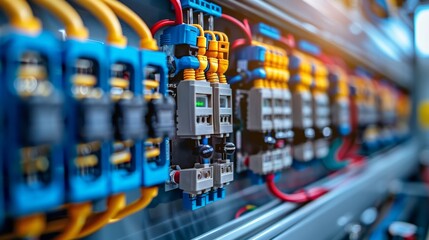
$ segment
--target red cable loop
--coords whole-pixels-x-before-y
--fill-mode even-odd
[[[239,27],[245,34],[248,42],[250,44],[252,41],[252,35],[250,29],[248,28],[241,22],[235,18],[231,16],[224,14],[222,14],[221,17],[233,23]]]
[[[156,32],[160,30],[161,28],[169,26],[176,25],[176,22],[172,20],[166,19],[162,20],[161,20],[154,24],[151,29],[151,32],[153,36],[157,33]]]
[[[160,30],[162,28],[168,26],[183,24],[184,23],[183,19],[182,8],[180,0],[170,0],[171,4],[174,6],[175,14],[175,20],[165,19],[159,21],[152,26],[151,31],[152,35],[154,36],[156,32]]]
[[[309,191],[302,190],[296,193],[292,194],[286,194],[279,190],[275,184],[274,180],[275,176],[274,174],[268,174],[266,177],[266,184],[269,190],[274,196],[283,201],[298,203],[305,203],[314,200],[330,191],[327,188],[317,187],[307,190]]]
[[[174,6],[175,14],[175,22],[177,25],[182,24],[184,23],[182,11],[182,8],[180,0],[170,0],[171,4]]]
[[[242,38],[240,39],[238,39],[233,42],[231,46],[231,51],[233,51],[241,47],[246,45],[247,43],[246,39]]]

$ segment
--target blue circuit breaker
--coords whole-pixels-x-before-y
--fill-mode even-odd
[[[212,16],[219,17],[221,17],[222,13],[222,9],[219,5],[211,3],[207,1],[203,0],[182,0],[181,3],[183,9],[193,8],[196,12],[202,12]]]
[[[66,130],[65,149],[66,183],[69,201],[74,202],[87,201],[107,196],[109,192],[109,162],[112,134],[112,106],[110,98],[107,93],[109,89],[108,77],[109,69],[105,46],[97,42],[83,42],[70,39],[63,43],[64,52],[63,56],[64,74],[63,85],[66,96],[66,104],[65,111],[67,123]]]
[[[139,49],[132,47],[126,47],[122,48],[113,46],[107,46],[110,70],[109,85],[109,91],[114,107],[113,119],[114,135],[114,142],[112,142],[109,163],[110,169],[111,191],[115,193],[137,188],[141,186],[142,178],[142,164],[144,157],[144,144],[143,140],[146,135],[145,117],[147,109],[147,106],[143,97],[143,85],[142,70],[140,64],[140,58]]]
[[[19,32],[12,32],[3,39],[1,47],[2,51],[1,55],[3,71],[1,85],[3,99],[5,104],[3,110],[8,113],[4,120],[5,137],[7,141],[4,147],[8,150],[4,152],[5,166],[6,197],[8,213],[13,216],[18,216],[52,209],[61,205],[64,201],[64,178],[61,147],[63,124],[62,116],[63,98],[59,90],[61,86],[61,60],[60,43],[51,35],[43,32],[36,35],[25,35]]]
[[[154,104],[162,106],[164,102],[167,108],[157,109],[161,111],[156,111],[156,115],[148,115],[148,126],[155,135],[151,137],[161,137],[162,141],[160,145],[160,156],[153,160],[149,161],[147,159],[143,159],[142,167],[143,166],[142,186],[151,186],[163,183],[168,179],[169,175],[170,155],[169,138],[174,136],[175,128],[174,124],[175,110],[174,101],[170,99],[167,93],[167,70],[166,57],[165,53],[156,51],[142,50],[140,52],[141,68],[143,71],[151,69],[159,76],[159,88],[158,90],[161,96],[157,103],[151,102],[150,106],[154,107]],[[155,133],[156,128],[164,130],[159,132]],[[162,125],[164,121],[168,125]],[[151,112],[155,114],[155,111],[148,111]]]

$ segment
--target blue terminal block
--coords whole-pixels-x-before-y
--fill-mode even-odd
[[[232,84],[243,81],[250,82],[256,79],[266,79],[266,71],[262,66],[261,68],[249,69],[247,65],[238,64],[237,68],[240,69],[240,75],[235,76],[229,79],[229,83]],[[265,58],[266,48],[259,46],[248,46],[241,49],[236,53],[236,57],[237,61],[244,60],[247,62],[251,61],[258,62],[264,62]]]
[[[5,174],[3,179],[6,184],[6,208],[8,213],[13,216],[19,216],[49,210],[57,207],[64,203],[64,178],[61,147],[63,126],[62,113],[63,98],[59,90],[61,83],[61,65],[59,64],[61,55],[59,42],[51,35],[43,32],[37,35],[27,35],[17,32],[12,32],[3,39],[1,44],[2,78],[0,85],[3,103],[8,103],[3,106],[5,117],[3,137],[7,138],[3,146],[5,151],[3,155],[4,159]],[[38,88],[28,89],[23,82],[31,76],[49,89],[48,91]],[[44,163],[43,168],[34,168],[37,163]]]
[[[122,98],[115,101],[114,106],[113,120],[114,124],[114,141],[111,146],[109,166],[110,168],[111,192],[116,193],[137,188],[141,186],[142,178],[142,164],[144,157],[144,143],[143,141],[146,136],[145,115],[147,110],[147,106],[143,97],[143,82],[142,73],[140,65],[140,53],[138,49],[133,47],[129,47],[121,48],[113,46],[107,46],[107,51],[109,62],[111,76],[109,82],[109,91],[112,96],[116,94],[120,96],[123,92],[128,90],[133,93],[132,98]],[[126,146],[125,141],[133,141],[132,146]],[[124,81],[128,81],[128,86],[120,86]],[[131,159],[127,159],[130,153]]]
[[[298,43],[298,48],[304,52],[305,52],[314,56],[319,56],[321,53],[321,48],[315,44],[305,40],[300,40]]]
[[[187,193],[183,193],[183,205],[184,209],[191,210],[193,211],[206,206],[207,204],[207,193],[200,194],[195,196],[193,196]]]
[[[274,40],[280,40],[281,38],[281,34],[280,30],[274,27],[268,25],[264,23],[258,23],[252,26],[252,33],[266,37],[267,37]]]
[[[224,199],[226,195],[226,191],[225,188],[219,188],[215,190],[211,190],[207,195],[206,204],[207,205],[214,202]]]
[[[243,59],[241,60],[254,61],[265,62],[265,58],[266,48],[265,48],[261,46],[247,46],[237,50],[239,51],[235,54],[238,61],[239,60]]]
[[[160,40],[161,46],[170,45],[179,45],[184,44],[193,46],[197,47],[197,37],[200,34],[198,28],[191,25],[185,24],[180,24],[182,25],[178,25],[170,27],[164,30],[160,38]]]
[[[200,34],[198,28],[187,24],[182,24],[176,26],[170,27],[164,30],[160,38],[160,42],[164,52],[168,55],[168,72],[174,76],[175,76],[181,71],[185,69],[199,69],[199,61],[196,56],[198,50],[197,43],[197,37]],[[181,57],[176,57],[178,55]]]
[[[186,9],[191,8],[197,12],[203,12],[209,15],[211,15],[217,17],[221,17],[222,13],[222,9],[219,5],[203,0],[182,0],[181,3],[183,9]]]
[[[63,85],[66,96],[66,118],[67,122],[66,131],[65,161],[67,178],[66,183],[67,195],[68,201],[77,202],[92,200],[107,196],[109,192],[109,163],[112,131],[111,120],[112,116],[110,99],[107,93],[108,89],[108,81],[107,74],[109,73],[108,60],[106,56],[106,49],[104,45],[98,42],[73,40],[71,39],[64,42],[63,49],[64,49],[63,56],[64,74]],[[99,92],[105,92],[99,97],[76,98],[75,93],[81,91],[88,91],[88,87],[76,88],[74,83],[80,75],[91,80]],[[79,164],[80,157],[92,158],[86,163]],[[78,146],[83,149],[79,150]]]
[[[151,186],[163,183],[168,179],[169,175],[170,155],[169,148],[169,137],[164,136],[163,140],[160,145],[160,156],[154,161],[149,161],[144,158],[142,164],[143,168],[142,179],[142,186]],[[165,100],[168,97],[167,88],[168,83],[167,78],[167,68],[166,61],[167,57],[165,53],[156,51],[144,50],[140,51],[141,69],[145,71],[150,68],[152,68],[156,70],[155,74],[159,74],[159,92]]]

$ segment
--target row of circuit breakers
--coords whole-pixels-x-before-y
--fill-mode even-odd
[[[81,206],[103,198],[113,201],[124,198],[124,191],[142,188],[142,197],[137,202],[119,207],[109,220],[119,219],[133,212],[132,208],[156,195],[160,183],[166,191],[183,191],[184,208],[193,210],[224,198],[226,186],[234,180],[234,173],[247,171],[261,177],[290,168],[293,161],[302,162],[324,159],[329,168],[345,163],[335,160],[335,151],[344,139],[356,137],[363,151],[370,152],[404,138],[408,134],[409,99],[405,92],[387,81],[378,80],[362,68],[350,72],[341,60],[333,60],[322,53],[316,45],[303,40],[294,45],[293,36],[283,37],[280,30],[263,23],[244,23],[222,13],[221,6],[202,0],[171,0],[177,16],[175,20],[163,19],[150,30],[141,18],[117,0],[28,0],[1,0],[0,8],[10,21],[3,25],[0,37],[0,158],[2,170],[0,201],[0,219],[17,220],[17,230],[26,231],[20,224],[31,224],[32,217],[54,212],[71,205]],[[55,38],[53,32],[43,31],[41,22],[31,13],[33,4],[49,10],[64,25],[65,39]],[[106,27],[107,40],[103,43],[88,39],[89,31],[73,6],[84,8]],[[230,27],[246,38],[231,43],[226,33],[214,30],[218,17],[234,23]],[[121,28],[121,23],[130,25],[140,37],[140,46],[129,46]]]

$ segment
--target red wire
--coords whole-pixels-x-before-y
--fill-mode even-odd
[[[236,25],[245,33],[248,43],[251,43],[252,41],[252,37],[251,33],[250,28],[248,28],[241,22],[235,18],[226,14],[222,14],[221,17],[235,24]]]
[[[251,34],[251,29],[249,24],[248,19],[243,19],[243,23],[248,32]]]
[[[156,23],[152,26],[151,31],[152,35],[154,36],[156,32],[160,30],[162,28],[168,26],[176,25],[176,22],[172,20],[166,19],[162,20],[161,20]]]
[[[246,207],[243,207],[241,208],[237,211],[235,215],[235,219],[239,218],[242,214],[248,210]]]
[[[180,0],[170,0],[171,4],[173,4],[175,12],[175,22],[178,26],[178,24],[182,24],[184,23],[182,11],[182,8]]]
[[[274,180],[275,176],[274,174],[268,174],[266,177],[266,184],[269,190],[274,196],[283,201],[285,201],[297,203],[303,203],[308,202],[314,200],[327,193],[329,190],[325,188],[317,187],[311,189],[307,191],[303,190],[293,194],[286,194],[279,190],[275,184]]]
[[[168,26],[183,24],[184,23],[183,19],[182,8],[180,0],[170,0],[171,4],[174,6],[175,14],[175,20],[165,19],[159,21],[152,26],[151,31],[152,35],[153,35],[162,28]]]
[[[234,50],[247,44],[247,43],[246,39],[242,38],[240,39],[238,39],[233,42],[231,46],[231,51],[235,51]]]

